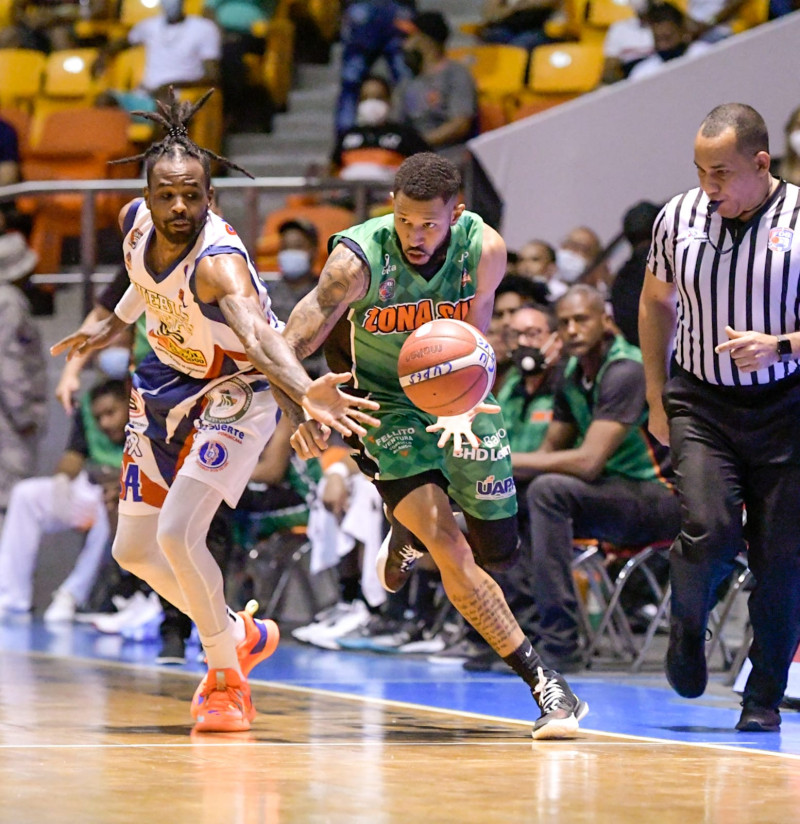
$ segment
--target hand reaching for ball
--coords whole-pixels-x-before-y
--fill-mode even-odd
[[[459,415],[438,417],[435,423],[425,428],[430,433],[441,430],[441,434],[436,446],[443,448],[452,436],[453,440],[453,452],[460,452],[462,448],[462,439],[466,439],[473,448],[478,448],[480,444],[478,437],[472,432],[471,424],[478,413],[496,414],[501,411],[500,407],[494,404],[480,403],[467,412]]]

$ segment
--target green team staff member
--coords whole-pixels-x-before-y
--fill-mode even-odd
[[[310,355],[335,331],[328,346],[352,365],[356,387],[380,403],[380,425],[361,439],[362,457],[371,463],[375,481],[392,520],[406,528],[427,548],[440,571],[449,600],[530,687],[542,713],[532,729],[534,738],[558,738],[572,735],[589,708],[573,694],[563,677],[544,666],[507,606],[500,589],[484,569],[501,569],[513,561],[517,544],[515,489],[503,421],[496,406],[483,403],[466,415],[435,419],[413,406],[401,390],[397,373],[398,354],[409,333],[428,320],[447,316],[463,319],[485,332],[491,317],[495,290],[505,271],[506,251],[501,236],[458,202],[461,178],[454,164],[430,152],[410,156],[400,167],[394,181],[393,214],[368,221],[332,237],[331,252],[316,288],[294,308],[284,334],[299,357]],[[318,454],[325,445],[325,429],[302,422],[292,441],[302,458]],[[381,570],[384,582],[401,585],[409,570],[396,548],[390,545]],[[469,544],[456,523],[447,495],[462,508],[469,528]],[[488,450],[460,450],[461,438]]]

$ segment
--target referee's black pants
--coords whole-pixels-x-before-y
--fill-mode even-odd
[[[800,381],[793,377],[764,387],[719,387],[704,383],[681,371],[668,380],[663,397],[670,424],[671,453],[681,504],[682,528],[671,553],[672,615],[690,632],[704,633],[717,587],[732,570],[734,559],[747,540],[748,561],[756,582],[748,602],[754,636],[750,657],[753,667],[743,698],[760,706],[776,708],[785,691],[790,664],[800,639]],[[742,523],[743,504],[746,509],[746,527]]]

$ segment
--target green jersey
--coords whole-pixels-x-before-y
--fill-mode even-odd
[[[410,333],[430,320],[441,318],[465,319],[475,293],[478,265],[481,255],[484,222],[477,214],[465,211],[451,230],[451,239],[445,261],[433,276],[426,279],[407,263],[402,254],[394,228],[394,215],[388,215],[373,219],[335,235],[331,242],[332,246],[345,238],[357,246],[370,268],[370,285],[364,298],[351,304],[346,317],[349,327],[349,346],[356,387],[370,394],[383,405],[387,403],[411,406],[400,387],[397,368],[400,349]]]

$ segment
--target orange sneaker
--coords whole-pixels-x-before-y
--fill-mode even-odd
[[[252,704],[249,686],[246,679],[241,676],[233,669],[216,669],[208,672],[195,693],[192,701],[191,712],[196,721],[194,729],[199,732],[237,732],[249,730],[251,721],[255,718],[256,712]]]
[[[252,617],[258,609],[258,601],[250,600],[244,610],[238,613],[244,621],[246,634],[244,640],[237,645],[236,649],[241,671],[247,677],[256,665],[273,654],[277,647],[280,639],[280,633],[277,624],[271,620],[262,620]]]

